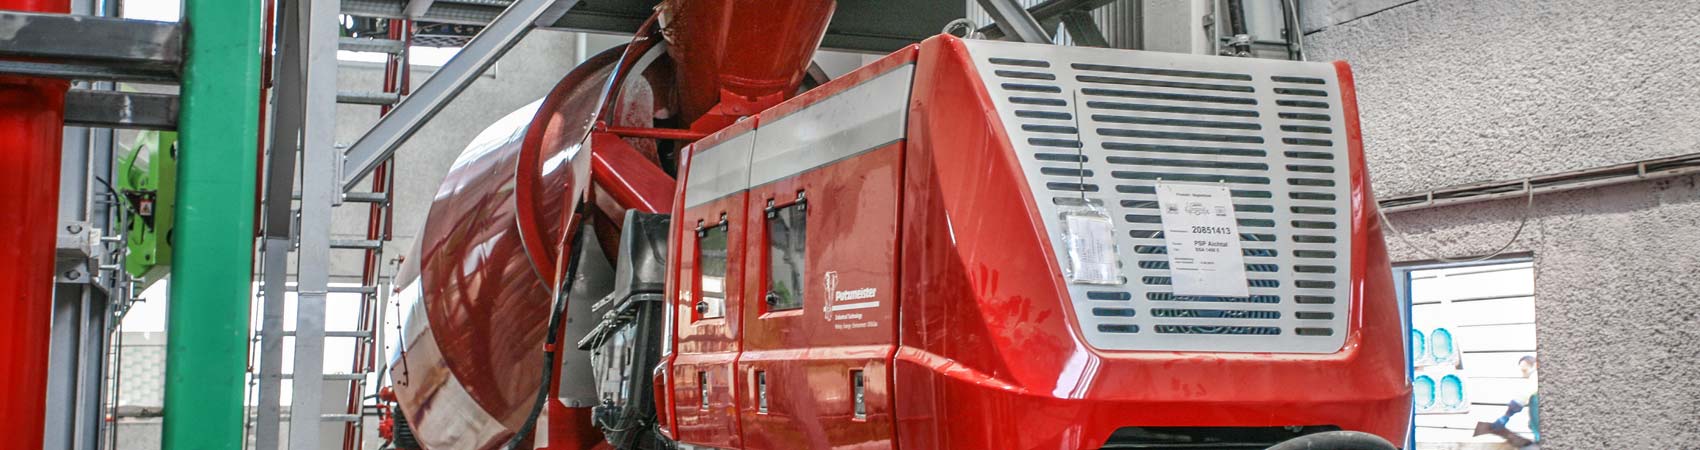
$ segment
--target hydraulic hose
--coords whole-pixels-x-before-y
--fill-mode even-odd
[[[1292,439],[1268,448],[1267,450],[1397,450],[1397,447],[1378,436],[1372,434],[1354,431],[1332,431],[1306,435]]]
[[[557,342],[560,328],[563,324],[567,310],[566,303],[572,290],[586,232],[582,230],[576,230],[569,226],[568,230],[575,233],[573,244],[566,250],[573,252],[568,255],[569,260],[561,289],[555,295],[548,322],[542,378],[537,396],[524,424],[509,440],[503,448],[507,450],[519,450],[526,439],[532,434],[543,409],[549,400],[552,384],[553,373],[556,363],[554,349],[562,343]]]

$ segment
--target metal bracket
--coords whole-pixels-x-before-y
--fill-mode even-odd
[[[55,282],[59,284],[87,284],[97,286],[102,286],[100,274],[100,260],[105,253],[101,241],[101,230],[94,228],[87,222],[72,222],[60,225],[56,239],[56,263]]]
[[[177,95],[81,89],[72,89],[65,94],[65,125],[99,128],[159,130],[176,131],[179,112],[179,100]]]
[[[1253,40],[1250,35],[1244,34],[1239,34],[1223,38],[1223,44],[1219,53],[1220,56],[1246,57],[1252,57],[1251,48]]]
[[[333,175],[330,179],[334,181],[343,179],[345,173],[348,158],[347,154],[341,151],[330,152],[335,155],[333,159]],[[341,206],[344,202],[344,195],[332,195],[330,199],[332,207],[336,207]],[[333,188],[333,193],[342,193],[346,191],[341,184]]]

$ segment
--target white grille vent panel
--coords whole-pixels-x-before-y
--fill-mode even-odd
[[[1333,353],[1343,346],[1349,316],[1350,236],[1349,170],[1344,120],[1337,75],[1330,64],[1051,46],[968,40],[966,44],[1018,154],[1055,249],[1062,249],[1060,208],[1085,201],[1104,207],[1116,220],[1118,254],[1126,282],[1120,286],[1069,285],[1069,293],[1088,344],[1104,350]],[[1155,192],[1156,181],[1223,183],[1232,190],[1252,295],[1244,298],[1178,297],[1172,293]]]

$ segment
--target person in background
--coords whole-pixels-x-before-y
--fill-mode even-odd
[[[1475,435],[1494,434],[1501,437],[1518,448],[1537,448],[1540,440],[1538,380],[1538,361],[1534,355],[1524,355],[1517,362],[1523,378],[1530,380],[1527,392],[1513,399],[1509,402],[1505,413],[1492,423],[1483,422],[1478,424]],[[1533,440],[1524,438],[1507,429],[1506,425],[1516,414],[1526,410],[1528,414],[1528,425],[1533,435]]]

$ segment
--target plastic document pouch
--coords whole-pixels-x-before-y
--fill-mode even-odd
[[[1078,207],[1063,210],[1062,215],[1065,228],[1063,238],[1066,254],[1065,275],[1070,283],[1112,285],[1121,283],[1114,237],[1114,221],[1106,211],[1092,207]]]

